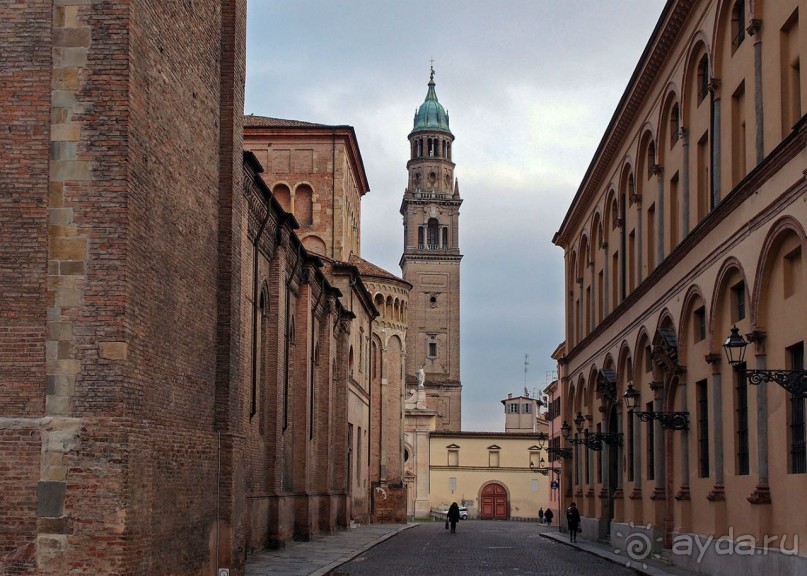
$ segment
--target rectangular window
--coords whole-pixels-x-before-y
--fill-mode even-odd
[[[539,484],[537,479],[532,479],[531,482],[531,491],[534,492],[538,492],[539,488]]]
[[[748,417],[748,388],[745,367],[741,366],[738,370],[734,371],[736,379],[736,424],[737,446],[737,461],[736,463],[738,475],[749,475],[749,440]]]
[[[706,215],[709,209],[710,203],[710,195],[709,168],[710,164],[709,153],[709,135],[707,131],[697,143],[696,186],[697,201],[696,204],[696,222],[700,222]]]
[[[679,241],[679,227],[680,215],[679,192],[679,175],[677,171],[670,180],[669,191],[669,228],[670,232],[669,237],[669,246],[671,251],[676,247]]]
[[[431,358],[436,358],[438,354],[437,342],[429,342],[428,345],[428,356]]]
[[[635,241],[635,230],[630,230],[628,242],[628,260],[627,264],[628,268],[628,292],[633,292],[636,286],[636,282]]]
[[[654,420],[647,421],[647,445],[646,449],[647,461],[647,480],[655,480],[655,474],[654,443],[655,439]],[[645,410],[648,412],[653,412],[653,402],[647,402]]]
[[[735,187],[746,174],[746,131],[745,90],[744,81],[742,81],[732,96],[731,101],[731,128],[732,148],[731,152],[732,168],[732,185]]]
[[[499,451],[489,451],[489,467],[499,467],[499,459],[500,455]]]
[[[527,403],[523,404],[523,413],[526,414],[530,414],[531,412],[531,404]]]
[[[801,290],[802,266],[801,249],[798,247],[791,251],[785,256],[783,264],[783,270],[784,274],[783,281],[783,292],[784,298],[789,298]]]
[[[597,482],[601,484],[603,482],[602,459],[602,450],[596,452],[596,458],[597,478]],[[597,423],[596,431],[597,429],[597,433],[601,433],[601,425]],[[607,445],[603,448],[607,449]]]
[[[697,424],[698,452],[698,476],[702,478],[709,478],[709,469],[710,465],[709,452],[709,426],[707,384],[707,380],[702,380],[696,383]]]
[[[805,399],[790,395],[791,412],[790,425],[790,473],[797,474],[807,473],[807,460],[805,430]],[[788,370],[804,370],[804,344],[802,342],[787,348]]]
[[[619,253],[615,252],[612,257],[611,276],[609,289],[611,298],[610,310],[614,310],[617,306],[619,302],[618,298],[619,296]]]
[[[459,451],[457,450],[449,450],[448,453],[448,466],[458,466],[459,455]]]
[[[693,331],[694,329],[693,338],[696,343],[702,341],[706,338],[706,313],[705,308],[703,306],[694,311]]]
[[[780,34],[780,71],[782,88],[781,95],[782,136],[786,137],[801,117],[801,87],[802,81],[800,73],[799,46],[799,20],[797,8],[782,28]]]
[[[746,314],[745,309],[745,286],[743,280],[731,287],[731,308],[732,322],[735,323],[744,319]]]
[[[635,451],[635,426],[634,422],[635,418],[633,414],[629,414],[627,422],[627,478],[629,482],[634,482]]]
[[[362,469],[361,465],[362,461],[362,427],[357,427],[356,442],[356,454],[355,467],[356,479],[360,484],[362,476]]]
[[[456,477],[449,477],[449,491],[453,493],[457,488],[457,481]]]
[[[604,306],[604,273],[601,269],[598,274],[597,285],[597,303],[596,301],[597,309],[597,314],[595,320],[595,324],[599,324],[602,320],[605,315]]]
[[[648,276],[652,272],[656,265],[656,226],[655,203],[648,207],[647,216],[647,239],[646,243],[647,251],[646,259],[647,263],[647,272]]]
[[[508,413],[517,414],[518,414],[519,408],[518,404],[516,403],[510,403],[508,406]]]

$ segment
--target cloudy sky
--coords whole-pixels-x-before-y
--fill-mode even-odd
[[[449,114],[454,141],[453,156],[463,202],[460,219],[461,293],[462,430],[503,431],[504,415],[500,401],[509,394],[536,393],[548,384],[556,367],[550,355],[564,339],[563,252],[551,243],[664,6],[661,0],[249,0],[246,113],[327,124],[354,126],[371,188],[362,205],[362,257],[398,275],[403,242],[402,218],[398,211],[407,181],[408,139],[416,109],[426,97],[430,60],[434,60],[437,96]],[[525,354],[529,363],[525,379]]]

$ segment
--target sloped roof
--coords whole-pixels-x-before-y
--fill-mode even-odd
[[[387,271],[376,265],[369,262],[354,254],[351,254],[349,258],[349,263],[356,267],[362,276],[371,276],[401,282],[405,282],[403,279]]]
[[[261,116],[250,114],[244,116],[244,126],[247,127],[332,127],[328,125],[295,120],[283,119]]]

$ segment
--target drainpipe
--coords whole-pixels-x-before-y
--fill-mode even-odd
[[[332,129],[332,191],[331,189],[332,197],[331,205],[332,219],[331,230],[332,234],[331,249],[331,258],[335,261],[335,214],[336,210],[335,199],[335,129]],[[343,207],[343,213],[345,208]]]

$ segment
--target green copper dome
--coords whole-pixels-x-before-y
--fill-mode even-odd
[[[430,75],[430,80],[428,84],[428,91],[424,102],[419,108],[415,114],[413,132],[423,130],[442,131],[451,134],[449,126],[449,116],[443,107],[439,102],[435,91],[434,70],[432,69]]]

